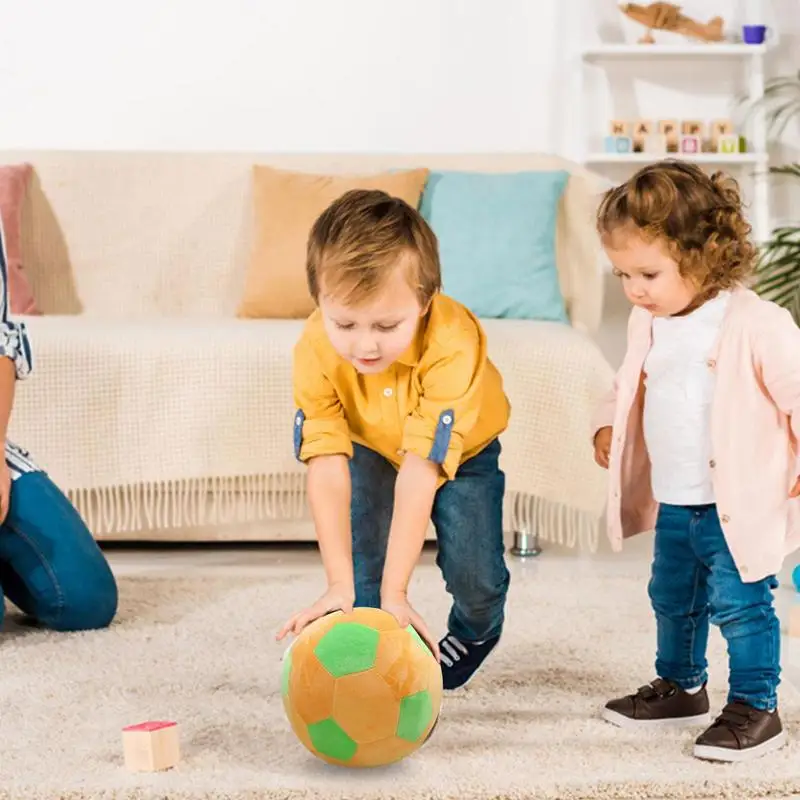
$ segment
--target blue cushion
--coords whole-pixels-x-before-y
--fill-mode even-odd
[[[488,173],[451,171],[431,172],[420,205],[420,211],[439,239],[444,293],[461,302],[480,317],[568,321],[558,279],[555,255],[556,221],[559,201],[569,177],[564,170],[505,173]]]

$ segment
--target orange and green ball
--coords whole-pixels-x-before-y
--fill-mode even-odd
[[[412,626],[401,628],[392,615],[379,609],[357,608],[347,615],[340,612],[322,617],[305,628],[284,654],[282,678],[282,696],[285,711],[295,734],[310,752],[329,763],[354,767],[380,766],[401,760],[416,751],[429,737],[439,717],[442,695],[441,667]]]

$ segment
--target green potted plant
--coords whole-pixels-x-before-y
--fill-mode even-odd
[[[767,241],[762,243],[756,268],[754,290],[764,297],[777,303],[791,312],[796,323],[800,325],[800,218],[796,222],[776,227]],[[779,77],[769,80],[766,86],[764,97],[755,105],[764,111],[769,133],[775,137],[779,137],[788,125],[800,118],[800,71],[796,75]],[[771,174],[800,181],[800,162],[768,167]]]

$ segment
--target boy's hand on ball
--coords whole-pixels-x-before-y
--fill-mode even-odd
[[[284,625],[276,635],[276,640],[281,641],[289,632],[296,636],[310,623],[328,613],[339,610],[348,613],[352,612],[355,597],[353,588],[337,584],[332,584],[325,593],[310,607],[292,616]]]
[[[605,426],[596,433],[594,440],[595,460],[598,465],[607,469],[609,466],[609,459],[613,429],[611,426]]]
[[[437,661],[441,660],[437,641],[431,635],[423,619],[412,607],[404,594],[395,594],[388,597],[383,597],[381,601],[381,609],[393,615],[401,627],[405,628],[410,624],[428,645]]]

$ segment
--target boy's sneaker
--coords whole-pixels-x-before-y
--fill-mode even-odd
[[[696,693],[689,693],[670,681],[659,678],[647,685],[639,688],[636,693],[609,701],[604,708],[602,716],[606,721],[621,727],[651,727],[686,726],[710,722],[709,701],[705,684]]]
[[[695,757],[708,760],[728,762],[737,762],[757,758],[781,747],[786,743],[786,736],[777,710],[772,712],[756,709],[740,701],[736,701],[725,706],[721,713],[708,729],[697,738],[694,748]]]
[[[451,690],[463,686],[474,674],[499,640],[499,636],[478,642],[463,642],[449,632],[439,643],[444,690]]]

